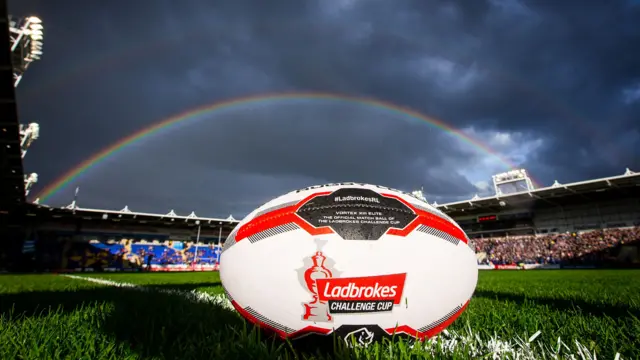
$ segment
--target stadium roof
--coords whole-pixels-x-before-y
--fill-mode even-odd
[[[442,204],[433,204],[438,208],[448,214],[465,212],[470,213],[493,212],[503,211],[512,207],[518,207],[536,201],[546,202],[557,206],[555,199],[575,195],[579,195],[587,199],[589,198],[588,194],[600,192],[611,189],[624,191],[626,189],[640,187],[640,174],[627,169],[623,175],[622,175],[565,184],[561,184],[557,182],[550,186],[529,191],[498,195],[483,198],[477,197],[467,200]]]
[[[1,115],[0,120],[0,181],[2,185],[0,189],[0,204],[5,211],[8,206],[24,203],[25,199],[24,178],[20,142],[20,132],[15,95],[13,76],[13,68],[11,60],[11,48],[6,1],[1,1],[0,6],[0,58],[0,111]]]
[[[63,217],[77,217],[89,220],[96,220],[100,219],[107,220],[111,219],[135,221],[140,222],[162,222],[166,223],[177,222],[187,223],[196,225],[199,224],[205,225],[206,224],[216,225],[220,224],[229,225],[236,225],[239,221],[235,219],[231,215],[225,219],[219,218],[199,217],[193,212],[186,216],[177,214],[172,210],[165,214],[158,214],[132,211],[126,206],[121,210],[117,211],[111,210],[81,208],[77,207],[73,204],[62,208],[56,208],[38,204],[31,208],[31,215],[44,215],[44,212],[48,212],[50,216],[58,218]]]
[[[636,173],[627,169],[623,175],[566,184],[555,183],[551,186],[528,191],[482,198],[477,197],[467,200],[438,205],[434,204],[439,209],[452,216],[470,215],[480,213],[501,212],[512,209],[518,209],[537,201],[558,205],[557,198],[565,198],[575,195],[581,196],[583,200],[590,199],[595,194],[608,190],[628,191],[628,189],[640,190],[640,173]],[[126,205],[121,211],[111,210],[80,208],[74,203],[62,208],[55,208],[34,203],[31,208],[31,215],[48,215],[56,218],[65,217],[82,218],[88,220],[96,220],[117,219],[132,222],[153,222],[167,224],[178,222],[189,224],[203,224],[233,226],[240,222],[231,216],[224,218],[199,217],[193,211],[188,215],[178,215],[172,210],[165,214],[138,212],[131,211]]]

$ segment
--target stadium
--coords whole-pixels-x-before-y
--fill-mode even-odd
[[[447,331],[421,346],[405,343],[378,344],[364,349],[349,349],[333,344],[328,350],[306,343],[295,346],[275,341],[245,323],[226,302],[217,272],[224,243],[239,221],[233,218],[209,218],[191,214],[137,212],[125,206],[120,210],[80,208],[75,201],[63,208],[27,201],[27,196],[39,177],[34,173],[26,174],[22,163],[30,145],[40,137],[38,124],[21,125],[16,108],[15,89],[30,65],[41,57],[43,21],[34,17],[16,19],[9,17],[3,5],[2,49],[2,170],[0,233],[3,242],[0,257],[0,270],[7,272],[0,279],[0,344],[0,358],[13,359],[66,358],[90,359],[141,358],[216,358],[225,359],[318,358],[396,358],[623,359],[640,358],[640,196],[640,173],[627,168],[609,177],[535,188],[525,168],[493,175],[493,195],[433,205],[456,221],[466,232],[476,252],[480,281],[468,309]],[[414,191],[412,195],[425,201],[422,191]]]

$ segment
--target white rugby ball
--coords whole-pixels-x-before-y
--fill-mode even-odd
[[[317,186],[291,192],[267,203],[251,213],[239,223],[225,242],[220,263],[220,277],[226,293],[236,310],[249,321],[282,337],[292,339],[311,334],[336,334],[350,343],[355,341],[362,346],[395,334],[421,339],[432,337],[447,327],[464,311],[476,287],[478,273],[475,253],[468,245],[468,237],[453,220],[427,203],[401,191],[368,184],[343,183]]]

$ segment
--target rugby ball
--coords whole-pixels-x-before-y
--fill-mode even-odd
[[[466,308],[476,286],[478,273],[475,253],[468,245],[468,238],[459,226],[449,217],[425,202],[401,191],[379,186],[354,183],[341,183],[311,187],[291,192],[267,203],[251,213],[237,225],[225,242],[220,263],[220,279],[227,295],[236,310],[249,321],[284,338],[293,339],[312,334],[328,335],[334,333],[352,344],[366,345],[392,335],[421,339],[432,337],[450,325]]]

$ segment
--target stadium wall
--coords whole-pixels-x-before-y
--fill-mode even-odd
[[[479,270],[544,270],[561,269],[561,264],[493,264],[489,264],[479,264],[478,267]]]
[[[219,271],[219,264],[213,264],[196,265],[182,264],[154,265],[148,266],[144,264],[140,268],[128,267],[119,268],[115,267],[107,267],[99,270],[105,272],[190,272]],[[594,269],[598,267],[591,265],[582,265],[578,266],[553,264],[534,264],[512,265],[479,264],[477,269],[482,271],[493,270],[547,270],[570,269]],[[77,267],[72,269],[66,269],[56,270],[56,272],[95,272],[95,268],[83,268]]]

